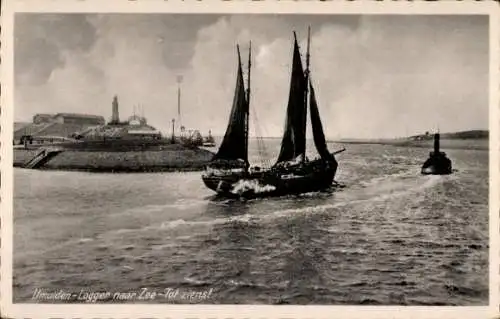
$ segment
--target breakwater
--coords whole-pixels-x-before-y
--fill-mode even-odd
[[[136,143],[124,142],[93,141],[89,142],[60,144],[57,147],[63,150],[41,166],[40,169],[64,170],[73,170],[95,172],[147,172],[170,171],[189,171],[202,170],[211,159],[214,154],[210,151],[178,144],[171,144],[159,142],[153,143]],[[14,149],[14,158],[13,163],[14,167],[22,167],[38,153],[40,149],[25,149]]]

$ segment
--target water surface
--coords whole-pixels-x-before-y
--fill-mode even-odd
[[[427,149],[376,145],[347,145],[348,150],[338,156],[339,170],[336,180],[347,186],[330,192],[305,194],[301,196],[244,201],[214,200],[212,191],[204,187],[199,172],[143,174],[99,174],[15,169],[14,236],[14,302],[33,302],[34,288],[74,290],[136,291],[141,287],[161,290],[165,288],[214,289],[210,297],[196,302],[211,303],[292,304],[457,305],[488,305],[488,152],[475,150],[446,150],[458,172],[449,176],[420,176],[420,166],[429,154]],[[268,145],[272,159],[278,148],[278,140]],[[166,302],[159,298],[153,302]]]

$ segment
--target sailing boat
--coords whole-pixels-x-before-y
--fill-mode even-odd
[[[294,37],[293,60],[289,96],[284,133],[282,138],[280,152],[275,164],[265,170],[258,167],[251,169],[248,158],[248,130],[250,91],[251,47],[249,54],[247,91],[245,88],[239,46],[237,46],[238,62],[238,68],[233,103],[226,132],[218,151],[202,176],[205,185],[220,195],[231,197],[236,196],[246,197],[277,196],[296,194],[325,190],[332,186],[338,165],[334,155],[345,150],[330,153],[327,147],[314,90],[309,73],[309,64],[310,30],[309,28],[306,62],[306,70],[303,69],[299,48],[295,32]],[[306,140],[307,108],[309,104],[310,116],[315,147],[320,156],[317,160],[309,160],[306,156]]]

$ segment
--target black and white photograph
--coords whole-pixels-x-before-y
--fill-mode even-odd
[[[11,266],[2,265],[2,307],[83,305],[242,306],[275,306],[284,315],[288,306],[386,306],[393,310],[405,306],[431,306],[435,309],[477,309],[481,315],[495,307],[499,288],[491,288],[500,267],[492,263],[491,248],[497,249],[498,217],[498,203],[498,121],[491,118],[497,112],[498,70],[498,20],[493,6],[477,3],[477,12],[454,7],[460,15],[443,5],[441,10],[384,10],[382,2],[376,14],[363,10],[344,12],[337,6],[314,5],[310,11],[245,8],[245,1],[232,9],[208,10],[194,3],[172,11],[168,2],[158,2],[159,10],[79,10],[75,0],[75,10],[15,10],[7,11],[10,28],[2,26],[2,62],[12,65],[3,70],[2,94],[2,179],[2,226],[3,242],[9,242]],[[116,8],[134,4],[123,1]]]

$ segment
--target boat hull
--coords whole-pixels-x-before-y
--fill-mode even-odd
[[[219,195],[226,197],[239,197],[250,198],[276,196],[293,195],[311,192],[327,190],[331,187],[337,170],[337,162],[323,165],[318,162],[306,163],[300,170],[272,169],[267,171],[251,173],[245,173],[226,175],[203,175],[202,178],[205,185]]]
[[[431,155],[424,163],[421,170],[421,174],[426,175],[447,175],[452,173],[452,165],[451,160],[442,153],[438,155],[433,155],[431,152]]]

